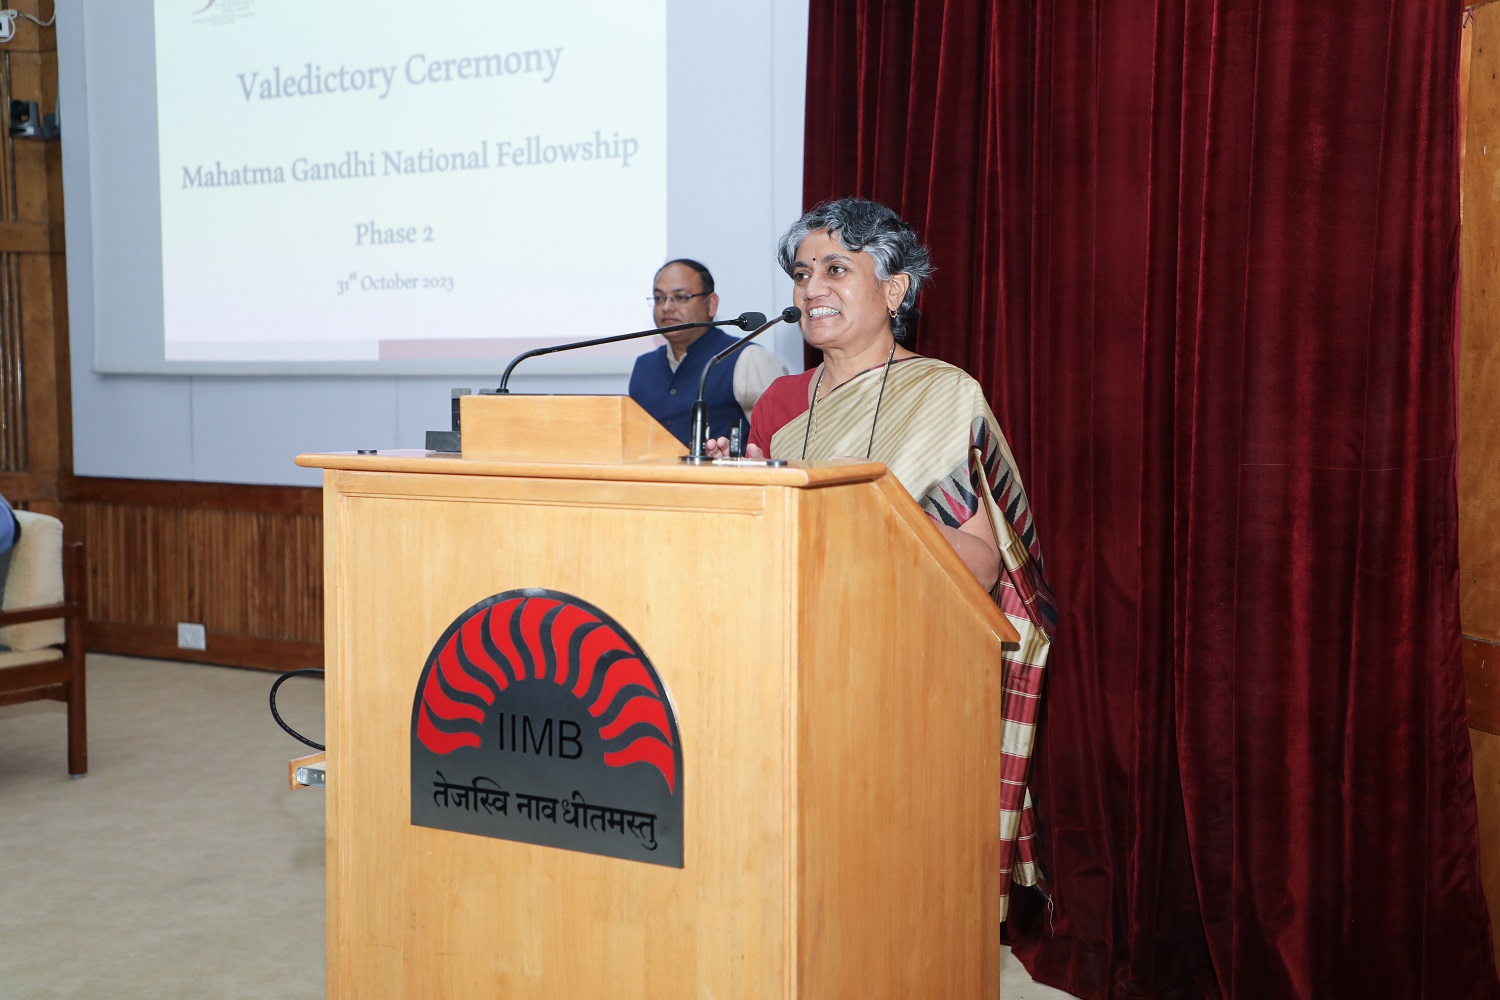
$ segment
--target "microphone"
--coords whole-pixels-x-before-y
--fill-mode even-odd
[[[766,330],[780,322],[797,323],[801,316],[801,310],[794,306],[788,306],[776,317],[767,322],[762,314],[743,314],[762,322],[755,330],[718,353],[707,364],[701,377],[697,395],[692,408],[691,452],[681,460],[695,463],[704,461],[704,447],[706,412],[705,392],[709,374],[716,365],[748,344]]]
[[[616,342],[659,334],[677,332],[690,329],[717,326],[734,326],[743,330],[765,323],[765,316],[757,312],[747,312],[732,320],[722,321],[713,320],[680,324],[663,328],[655,328],[624,334],[538,348],[524,352],[513,359],[504,371],[496,392],[500,394],[508,394],[507,383],[512,372],[521,361],[537,356]]]

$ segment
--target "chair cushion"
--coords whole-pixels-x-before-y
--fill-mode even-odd
[[[62,659],[63,651],[57,648],[49,647],[35,651],[0,651],[0,671],[10,668],[30,665]],[[4,682],[0,682],[2,688]]]
[[[14,513],[21,528],[21,537],[12,553],[0,606],[3,611],[58,604],[64,601],[62,558],[63,525],[56,517],[17,509]],[[0,644],[12,650],[24,652],[62,644],[65,640],[65,626],[62,619],[0,627]]]

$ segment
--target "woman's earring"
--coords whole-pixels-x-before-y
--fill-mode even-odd
[[[896,319],[898,316],[898,310],[893,308],[888,310],[891,319]]]

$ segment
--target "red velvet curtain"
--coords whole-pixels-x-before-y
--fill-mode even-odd
[[[915,347],[966,368],[985,384],[1027,480],[1063,622],[1051,661],[1034,777],[1050,906],[1032,889],[1014,895],[1009,936],[1034,977],[1085,997],[1462,998],[1499,996],[1479,875],[1457,605],[1454,348],[1458,217],[1456,101],[1460,7],[1412,0],[1055,0],[813,0],[809,52],[805,200],[859,193],[892,204],[931,243],[936,270]]]

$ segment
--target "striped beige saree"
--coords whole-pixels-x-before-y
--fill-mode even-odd
[[[1024,885],[1035,885],[1038,877],[1034,856],[1034,827],[1027,781],[1044,671],[1056,615],[1041,573],[1042,560],[1027,498],[1008,446],[978,383],[962,370],[933,359],[914,357],[867,371],[839,387],[777,431],[771,439],[770,458],[822,460],[839,457],[869,457],[886,465],[924,510],[944,525],[959,527],[985,503],[1002,558],[1002,574],[991,594],[1020,636],[1019,648],[1003,652],[1001,803],[1002,876]],[[1002,916],[1009,900],[1002,896]]]

